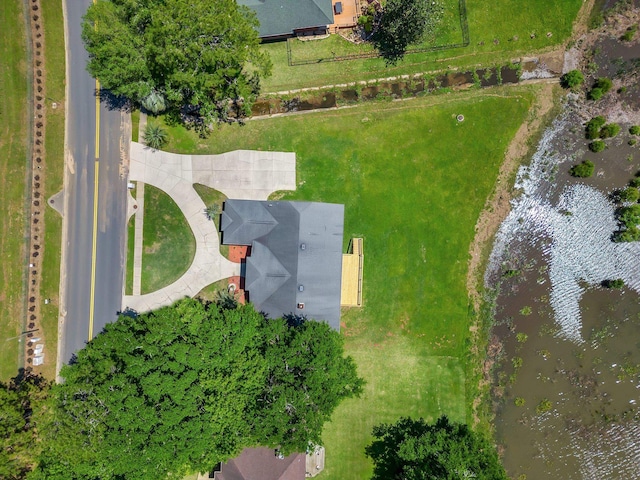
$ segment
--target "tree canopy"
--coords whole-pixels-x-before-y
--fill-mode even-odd
[[[99,80],[101,87],[126,98],[156,114],[166,110],[177,115],[181,110],[196,113],[206,122],[228,121],[231,113],[246,115],[259,90],[260,78],[269,74],[271,66],[268,58],[259,48],[258,23],[254,13],[247,7],[239,5],[233,0],[118,0],[99,0],[90,6],[84,18],[82,36],[89,55],[88,71]]]
[[[408,47],[421,41],[427,33],[432,30],[441,17],[441,8],[438,2],[433,2],[429,0],[387,0],[382,9],[375,16],[371,41],[388,63],[394,64],[404,57]]]
[[[480,480],[507,480],[507,476],[498,458],[497,452],[485,437],[469,429],[467,425],[449,421],[444,415],[431,425],[423,419],[415,420],[408,418],[402,418],[394,424],[384,424],[374,427],[373,434],[375,439],[366,449],[366,453],[374,462],[373,480],[429,480],[433,479],[454,480],[469,478]]]
[[[61,370],[65,382],[53,388],[55,404],[44,430],[47,440],[40,464],[42,478],[122,478],[155,479],[211,470],[215,465],[236,455],[245,447],[257,445],[280,447],[285,451],[304,451],[312,443],[319,443],[323,425],[341,399],[361,393],[362,384],[352,359],[343,357],[342,338],[325,323],[304,320],[292,326],[283,319],[267,319],[250,306],[226,308],[193,300],[186,300],[141,316],[122,316],[78,353],[76,361]]]
[[[29,375],[16,377],[8,384],[0,383],[0,478],[8,480],[16,480],[24,478],[35,465],[39,446],[38,438],[34,419],[42,411],[49,389],[49,384],[40,376]]]

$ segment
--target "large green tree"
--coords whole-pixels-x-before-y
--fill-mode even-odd
[[[423,419],[416,420],[408,418],[402,418],[394,424],[384,424],[374,427],[373,434],[375,439],[366,449],[366,453],[374,462],[373,480],[455,480],[467,478],[477,480],[507,480],[507,476],[499,460],[495,449],[484,436],[469,429],[467,425],[449,421],[444,415],[431,425]]]
[[[42,377],[30,375],[25,376],[21,375],[11,380],[9,384],[0,383],[0,479],[13,480],[23,479],[34,467],[40,446],[36,424],[38,417],[43,410],[49,389],[49,384]]]
[[[361,382],[351,359],[343,357],[341,337],[324,323],[306,322],[290,327],[284,319],[268,320],[250,306],[221,306],[186,300],[141,316],[122,316],[78,353],[76,361],[61,370],[65,381],[52,389],[56,403],[45,429],[47,447],[42,456],[40,474],[42,478],[137,479],[179,478],[186,473],[209,470],[238,453],[244,447],[256,445],[280,445],[286,450],[306,448],[310,442],[318,441],[323,424],[341,399],[361,392]]]
[[[82,36],[89,54],[88,71],[100,81],[101,87],[119,96],[123,96],[155,113],[167,110],[176,115],[182,112],[197,113],[204,122],[229,120],[229,114],[246,115],[259,90],[260,78],[269,74],[271,66],[268,57],[260,50],[256,15],[248,8],[237,4],[235,0],[98,0],[88,8],[84,19]]]
[[[409,46],[420,42],[434,27],[441,17],[441,8],[438,1],[424,0],[387,0],[381,10],[375,16],[371,41],[388,63],[394,64],[403,58]]]

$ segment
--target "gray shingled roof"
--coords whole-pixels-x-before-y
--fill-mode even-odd
[[[334,329],[340,330],[340,307],[344,206],[336,204],[302,202],[226,200],[221,219],[222,243],[229,245],[251,245],[251,254],[246,258],[245,290],[256,309],[276,318],[286,314],[302,314],[311,319],[327,321]],[[304,308],[299,309],[297,304],[304,304]]]
[[[332,0],[237,0],[237,4],[246,6],[254,10],[260,23],[259,30],[260,37],[290,35],[295,30],[329,25],[334,23]]]

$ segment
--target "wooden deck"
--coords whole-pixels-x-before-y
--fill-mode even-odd
[[[349,28],[353,27],[357,24],[357,20],[360,15],[360,0],[332,0],[332,6],[334,10],[334,24],[329,26],[329,31],[332,33],[336,33],[341,28]],[[342,13],[338,14],[335,13],[335,5],[337,1],[341,1],[342,5]]]
[[[306,457],[306,477],[313,477],[323,471],[325,464],[325,447],[317,447],[314,451],[307,454]]]
[[[363,245],[363,238],[353,238],[350,243],[347,255],[343,253],[342,269],[341,306],[362,306],[363,263],[364,262]]]

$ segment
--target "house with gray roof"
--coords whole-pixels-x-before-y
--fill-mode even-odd
[[[260,447],[258,448],[247,448],[237,457],[222,464],[219,470],[215,472],[212,478],[216,480],[304,480],[306,476],[306,463],[305,454],[299,453],[294,453],[286,457],[277,455],[272,449]]]
[[[237,0],[238,4],[246,6],[254,10],[260,23],[259,30],[259,36],[264,39],[274,39],[290,37],[295,35],[324,34],[328,32],[328,26],[334,23],[332,0]]]
[[[244,290],[256,309],[276,318],[289,314],[303,315],[311,319],[328,322],[333,329],[340,331],[340,319],[343,232],[344,228],[344,205],[310,202],[235,200],[227,200],[224,205],[220,225],[223,245],[250,245],[250,255],[246,257],[244,273]]]

